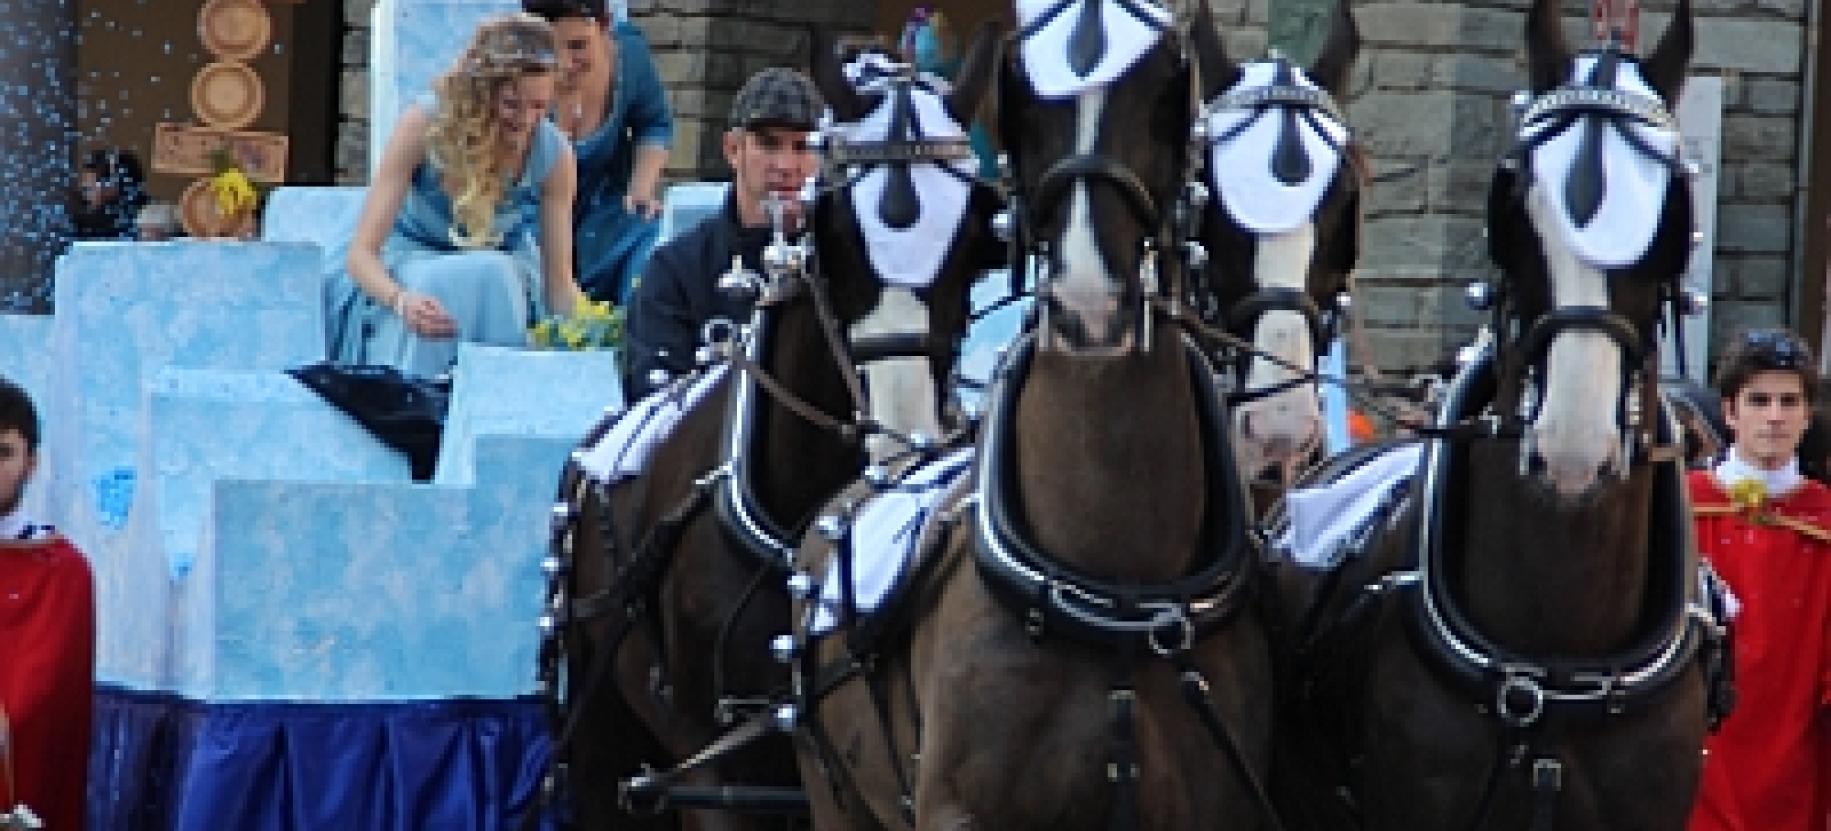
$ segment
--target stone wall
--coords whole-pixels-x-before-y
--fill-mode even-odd
[[[807,27],[816,22],[836,32],[861,32],[869,29],[876,17],[876,0],[796,0],[792,2],[770,2],[766,0],[629,0],[630,20],[643,30],[651,44],[662,79],[667,86],[675,120],[675,141],[667,173],[670,178],[718,179],[730,176],[720,151],[720,139],[733,94],[753,72],[772,65],[805,67],[808,59]]]
[[[1471,335],[1478,318],[1464,307],[1460,287],[1491,272],[1483,229],[1487,186],[1507,128],[1507,99],[1524,78],[1523,31],[1527,0],[1470,0],[1460,3],[1397,2],[1358,4],[1355,9],[1365,43],[1350,98],[1349,116],[1367,151],[1372,173],[1366,195],[1367,224],[1356,297],[1372,362],[1385,369],[1413,369],[1440,359]],[[1698,37],[1692,75],[1720,75],[1724,80],[1722,154],[1715,244],[1713,342],[1746,325],[1784,323],[1788,317],[1803,49],[1803,0],[1703,0],[1694,4]],[[1672,0],[1648,0],[1641,24],[1641,47],[1649,50],[1666,28]],[[1567,33],[1573,46],[1587,44],[1585,19],[1567,17]]]
[[[369,64],[371,14],[375,0],[343,0],[344,26],[340,47],[342,68],[339,95],[340,104],[334,155],[337,183],[342,184],[362,184],[367,182],[370,139],[369,122],[370,116],[368,68]]]

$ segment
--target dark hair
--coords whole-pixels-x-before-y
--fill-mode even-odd
[[[1800,378],[1808,402],[1815,402],[1817,395],[1816,372],[1810,348],[1799,336],[1785,329],[1753,329],[1744,331],[1733,340],[1728,351],[1720,361],[1715,378],[1715,385],[1726,406],[1735,399],[1740,390],[1757,374],[1770,371],[1791,372]]]
[[[28,450],[35,452],[40,444],[40,426],[37,412],[29,395],[24,389],[11,381],[0,376],[0,431],[11,429],[19,431],[25,440]]]
[[[85,158],[80,167],[95,174],[98,179],[120,187],[124,192],[130,189],[143,187],[145,178],[143,165],[135,153],[129,150],[107,148],[92,150]]]
[[[605,0],[522,0],[522,8],[524,12],[543,18],[549,22],[570,18],[588,18],[601,22],[607,22],[610,18]]]

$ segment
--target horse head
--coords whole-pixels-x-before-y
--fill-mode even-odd
[[[1010,157],[1017,231],[1032,263],[1040,313],[1039,349],[1084,355],[1110,355],[1147,347],[1149,302],[1159,296],[1175,297],[1169,218],[1189,164],[1185,152],[1163,153],[1163,147],[1186,148],[1192,121],[1190,72],[1168,10],[1149,2],[1108,3],[1097,0],[1017,0],[1019,30],[1000,77],[999,128]]]
[[[1190,33],[1205,107],[1196,131],[1205,144],[1206,188],[1212,193],[1201,221],[1205,313],[1222,318],[1229,332],[1291,366],[1311,370],[1328,342],[1358,254],[1360,167],[1345,119],[1335,102],[1347,85],[1360,37],[1345,1],[1337,6],[1330,33],[1316,61],[1304,69],[1277,55],[1240,65],[1227,57],[1205,2],[1200,5]],[[1251,479],[1271,464],[1287,470],[1307,456],[1320,439],[1322,419],[1316,389],[1290,368],[1244,354],[1240,358],[1232,426],[1242,471]]]
[[[827,158],[815,217],[816,248],[839,319],[845,321],[853,359],[863,363],[873,422],[934,437],[953,425],[958,412],[949,390],[953,362],[967,327],[970,287],[978,273],[1001,262],[1005,250],[992,233],[991,219],[1003,206],[995,188],[977,178],[967,127],[990,84],[1000,46],[993,23],[980,26],[954,83],[920,72],[878,50],[840,56],[823,32],[814,36],[813,76],[833,114],[823,142]],[[873,456],[880,458],[892,448],[873,445]]]
[[[1494,309],[1500,372],[1496,409],[1521,427],[1521,471],[1540,477],[1561,497],[1572,500],[1625,475],[1651,413],[1657,361],[1657,325],[1663,300],[1680,301],[1680,282],[1693,240],[1692,207],[1676,122],[1672,115],[1693,43],[1689,1],[1681,0],[1660,43],[1644,61],[1611,44],[1574,54],[1563,41],[1557,0],[1537,0],[1527,23],[1531,91],[1520,95],[1512,150],[1496,174],[1489,198],[1489,236],[1493,258],[1504,274]]]

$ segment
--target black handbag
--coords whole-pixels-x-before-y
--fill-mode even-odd
[[[431,378],[407,374],[392,366],[346,364],[323,362],[287,370],[289,374],[351,417],[388,446],[406,455],[415,481],[429,481],[433,476],[450,399],[451,383],[448,377]]]

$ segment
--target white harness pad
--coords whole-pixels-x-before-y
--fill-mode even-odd
[[[948,162],[925,161],[906,164],[915,188],[919,210],[917,221],[909,228],[890,228],[878,210],[893,172],[887,164],[870,165],[853,186],[850,200],[873,269],[885,284],[918,289],[927,288],[936,279],[966,214],[976,163],[969,157]],[[846,65],[844,73],[862,93],[882,93],[882,99],[871,113],[858,122],[831,124],[829,131],[844,142],[874,143],[892,140],[896,107],[895,83],[880,75],[907,69],[878,53],[865,53]],[[948,113],[945,100],[946,81],[924,74],[910,90],[911,118],[907,135],[909,140],[966,140],[968,130]]]
[[[671,433],[680,420],[727,374],[730,365],[721,363],[701,375],[688,377],[652,393],[619,415],[613,427],[595,444],[580,456],[579,463],[592,479],[605,484],[613,484],[640,476],[645,472],[652,453]]]
[[[856,514],[851,534],[853,559],[852,570],[854,599],[860,613],[868,613],[882,605],[917,554],[916,545],[952,485],[972,467],[974,448],[963,448],[914,470],[905,479],[890,490],[871,498]],[[839,556],[836,551],[821,582],[817,600],[811,608],[808,631],[811,636],[820,636],[834,629],[846,601]]]
[[[1258,234],[1285,233],[1313,220],[1317,207],[1342,166],[1342,148],[1348,143],[1349,130],[1327,111],[1313,110],[1299,114],[1295,121],[1297,137],[1310,162],[1309,176],[1300,182],[1285,183],[1273,173],[1272,158],[1284,130],[1284,107],[1274,105],[1262,108],[1213,110],[1206,115],[1210,137],[1232,136],[1226,140],[1211,143],[1207,176],[1228,213],[1243,229]],[[1261,61],[1241,65],[1241,79],[1222,96],[1274,86],[1278,67],[1275,62]],[[1297,86],[1321,92],[1301,71],[1292,66],[1292,79]]]
[[[1669,159],[1678,156],[1679,132],[1624,118],[1604,126],[1602,138],[1604,180],[1601,207],[1590,221],[1580,226],[1564,189],[1577,163],[1583,135],[1594,115],[1571,120],[1561,132],[1535,145],[1529,157],[1534,183],[1552,208],[1554,228],[1541,229],[1541,233],[1556,233],[1583,262],[1600,269],[1618,268],[1638,262],[1647,252],[1658,229],[1673,173],[1664,160],[1651,157],[1632,145],[1622,131],[1630,131],[1649,148]],[[1631,61],[1622,61],[1617,68],[1615,89],[1661,100]],[[1576,58],[1570,84],[1581,87],[1600,58],[1591,54]],[[1533,139],[1556,124],[1556,118],[1539,125],[1527,125],[1521,137]]]
[[[1171,12],[1151,0],[1017,0],[1019,30],[1028,32],[1032,26],[1040,26],[1020,43],[1020,57],[1034,90],[1045,99],[1060,99],[1111,84],[1147,54],[1162,38],[1171,21]],[[1085,76],[1075,71],[1069,63],[1070,43],[1087,4],[1096,4],[1105,46],[1098,61]]]
[[[1373,527],[1387,519],[1400,494],[1416,474],[1423,456],[1424,443],[1416,442],[1396,446],[1377,455],[1338,480],[1325,485],[1294,489],[1284,498],[1289,522],[1285,531],[1274,543],[1275,549],[1301,567],[1313,569],[1331,569],[1355,550]]]

